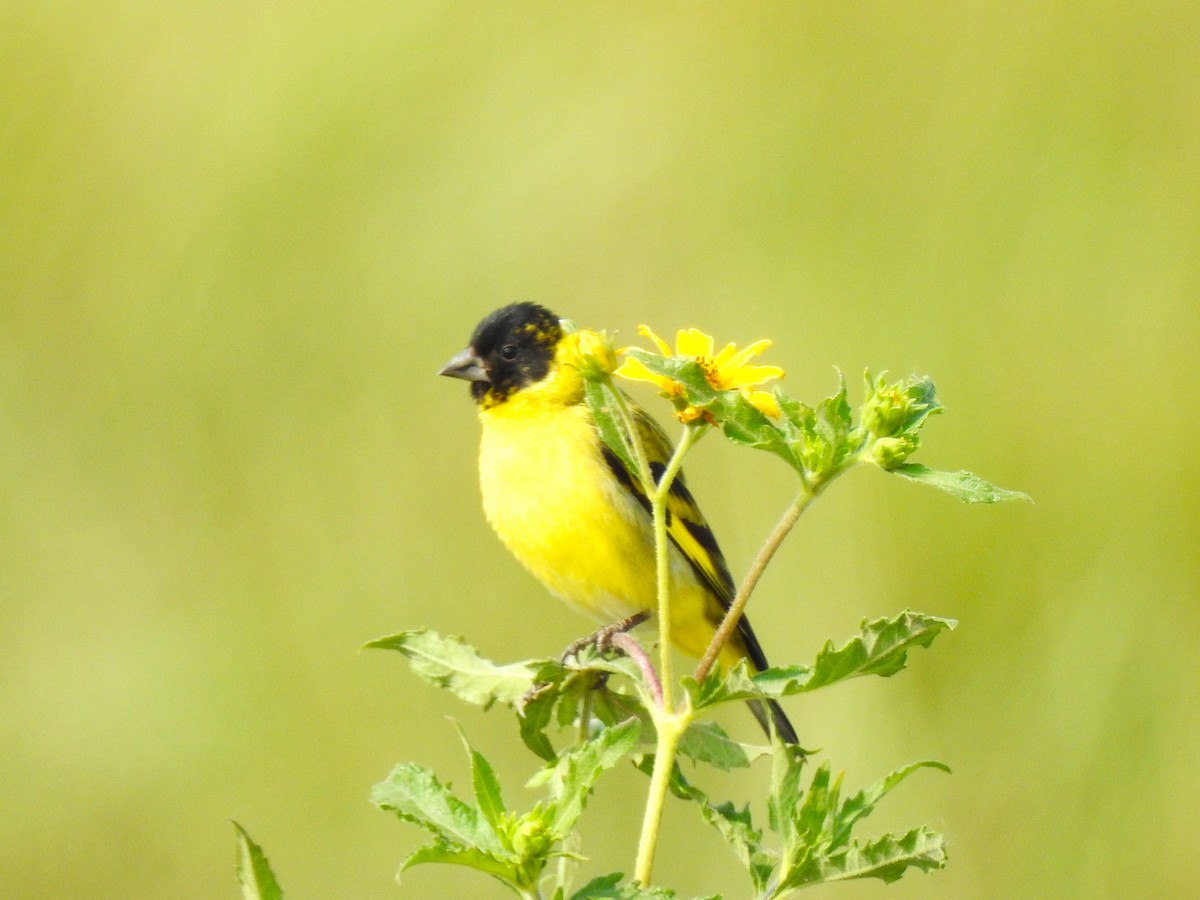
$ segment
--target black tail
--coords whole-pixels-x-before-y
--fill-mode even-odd
[[[763,701],[751,700],[748,705],[766,734],[769,738],[773,729],[784,743],[795,745],[799,744],[798,736],[782,708],[775,700],[766,701],[765,707]]]

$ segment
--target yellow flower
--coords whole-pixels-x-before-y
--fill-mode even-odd
[[[693,328],[677,331],[675,352],[647,326],[641,325],[638,332],[653,341],[662,356],[690,358],[700,365],[709,384],[716,390],[740,390],[750,403],[766,415],[778,418],[780,411],[774,397],[766,392],[751,390],[766,381],[784,377],[784,371],[776,366],[750,365],[749,361],[771,346],[771,340],[759,340],[739,351],[732,342],[716,353],[713,337]],[[672,378],[654,373],[637,359],[627,358],[613,374],[627,379],[651,382],[669,397],[680,397],[683,392],[682,386]],[[686,422],[700,418],[699,411],[687,407],[678,414]]]

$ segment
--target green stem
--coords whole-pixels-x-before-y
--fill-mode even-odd
[[[674,714],[666,710],[653,712],[657,733],[657,741],[649,793],[645,810],[635,869],[634,880],[646,888],[650,885],[657,842],[679,741],[693,718],[690,709],[680,714]]]
[[[635,868],[635,879],[644,886],[649,885],[662,817],[679,742],[693,718],[690,706],[676,713],[674,705],[670,634],[671,630],[669,547],[668,541],[666,505],[672,483],[679,473],[684,456],[703,432],[703,428],[687,427],[661,476],[649,494],[654,528],[659,632],[661,701],[657,709],[650,707],[657,731],[656,750]]]
[[[660,665],[659,671],[662,688],[662,710],[673,711],[673,679],[671,667],[671,628],[669,548],[667,529],[667,514],[666,505],[671,485],[681,469],[683,458],[702,432],[698,427],[686,427],[673,454],[650,496],[655,540],[657,615],[659,631]]]
[[[638,427],[623,391],[609,380],[605,384],[612,398],[629,440],[629,445],[638,467],[637,475],[648,495],[654,486],[653,478]]]

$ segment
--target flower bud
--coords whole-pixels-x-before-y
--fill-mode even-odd
[[[871,449],[872,460],[883,469],[888,470],[894,469],[906,460],[917,449],[919,442],[915,435],[897,437],[885,437],[877,439]]]
[[[590,380],[600,380],[610,376],[617,367],[616,353],[611,341],[605,333],[586,330],[582,330],[568,336],[573,342],[572,352],[577,366],[584,377]]]
[[[866,404],[862,414],[862,425],[868,432],[880,437],[889,437],[903,430],[911,413],[911,398],[896,385],[880,386]]]

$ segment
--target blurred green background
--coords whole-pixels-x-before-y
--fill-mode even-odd
[[[867,833],[927,822],[948,835],[952,857],[945,873],[829,888],[828,897],[1193,897],[1200,880],[1200,691],[1196,349],[1200,333],[1200,11],[1195,4],[1096,4],[175,3],[11,4],[0,9],[0,611],[1,894],[6,897],[234,897],[232,816],[264,845],[291,897],[504,897],[484,876],[432,866],[392,877],[423,835],[368,806],[368,789],[398,761],[422,762],[461,784],[466,768],[452,716],[497,764],[513,804],[534,802],[518,785],[533,770],[506,714],[471,711],[413,678],[399,656],[357,650],[368,639],[415,626],[460,633],[498,660],[553,653],[592,626],[545,596],[487,530],[474,481],[477,428],[463,385],[433,376],[487,310],[525,298],[630,341],[643,321],[665,334],[692,324],[739,343],[768,335],[793,393],[814,401],[866,367],[932,375],[950,412],[930,424],[919,460],[1031,492],[1037,503],[977,508],[868,470],[847,477],[809,513],[764,582],[751,614],[773,660],[802,662],[870,617],[911,607],[962,621],[897,679],[859,682],[789,704],[802,735],[861,785],[912,759],[943,759],[955,775],[919,774],[868,823]],[[744,567],[792,491],[782,465],[712,439],[691,457],[690,478],[736,570]],[[689,809],[671,806],[657,874],[685,894],[747,895],[735,860]],[[604,784],[584,825],[585,876],[632,866],[642,777],[622,768]],[[734,709],[725,724],[750,739],[754,723]],[[728,789],[751,793],[761,772]]]

